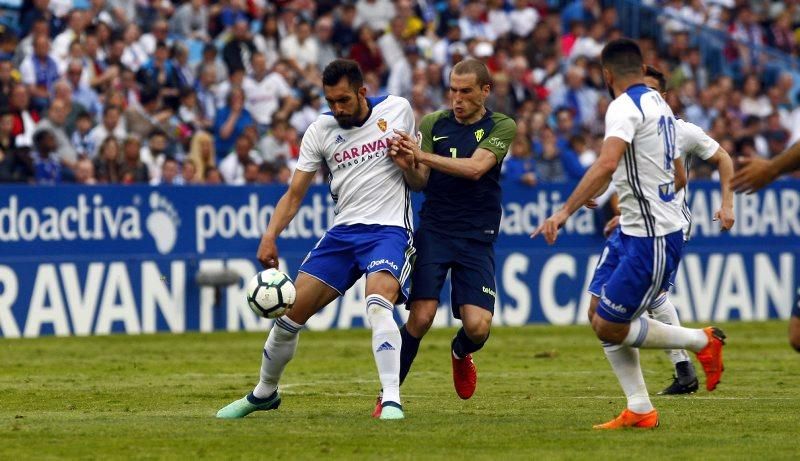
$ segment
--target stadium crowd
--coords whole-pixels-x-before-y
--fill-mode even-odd
[[[609,102],[598,57],[606,41],[623,35],[617,2],[532,0],[374,0],[340,1],[192,0],[26,0],[20,10],[7,9],[0,34],[0,182],[54,183],[245,184],[288,183],[304,131],[326,107],[321,88],[321,69],[336,57],[349,57],[361,64],[370,96],[389,93],[409,98],[417,117],[448,105],[447,75],[454,64],[469,56],[485,61],[493,73],[494,87],[487,106],[515,118],[519,131],[504,165],[504,176],[528,185],[578,180],[595,159],[602,141],[604,112]],[[666,72],[671,90],[667,99],[677,114],[705,129],[735,156],[774,156],[800,137],[800,121],[795,78],[788,72],[770,67],[751,44],[769,46],[791,56],[798,56],[800,33],[800,3],[796,0],[770,2],[733,0],[651,0],[644,3],[658,7],[658,35],[643,33],[640,40],[647,62]],[[737,38],[724,44],[725,70],[712,76],[704,64],[693,29],[703,25]],[[693,166],[692,177],[714,177],[710,165]]]

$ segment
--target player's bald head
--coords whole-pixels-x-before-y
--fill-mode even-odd
[[[642,76],[643,59],[641,51],[637,43],[630,39],[622,38],[611,41],[603,48],[601,56],[602,66],[614,75],[619,77],[626,76]]]

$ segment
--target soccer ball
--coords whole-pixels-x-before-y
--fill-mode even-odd
[[[259,316],[272,319],[282,316],[294,304],[296,296],[296,289],[290,277],[277,269],[272,268],[257,273],[250,280],[247,285],[247,302],[252,311]]]

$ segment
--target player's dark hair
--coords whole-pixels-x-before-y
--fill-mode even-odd
[[[461,75],[474,74],[478,84],[481,88],[492,83],[490,74],[486,64],[481,61],[474,59],[465,59],[456,64],[451,71],[452,74]]]
[[[643,62],[642,52],[637,43],[632,40],[625,38],[610,41],[603,49],[601,55],[601,61],[603,66],[620,75],[640,75]]]
[[[352,88],[356,91],[363,86],[364,80],[362,72],[357,62],[353,60],[345,59],[336,59],[327,65],[323,71],[322,80],[324,86],[336,86],[342,79],[346,79]]]
[[[651,65],[646,66],[645,76],[653,78],[657,80],[659,88],[657,89],[659,93],[663,93],[667,90],[666,81],[665,75],[660,71]]]

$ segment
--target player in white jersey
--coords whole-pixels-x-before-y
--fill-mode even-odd
[[[361,71],[354,61],[340,59],[328,64],[323,73],[323,90],[332,112],[320,116],[308,129],[303,137],[299,160],[288,191],[280,200],[259,245],[257,257],[265,268],[278,267],[277,238],[295,215],[319,167],[325,162],[330,170],[331,194],[336,204],[334,224],[303,261],[295,282],[297,293],[296,302],[285,316],[276,320],[264,347],[259,382],[251,393],[221,409],[216,416],[220,418],[241,418],[254,411],[275,409],[281,404],[278,382],[286,365],[295,354],[299,331],[309,318],[351,287],[365,273],[367,318],[372,330],[372,348],[383,392],[383,408],[380,419],[400,419],[404,418],[399,393],[401,336],[392,314],[395,304],[404,303],[407,298],[413,248],[410,194],[400,168],[388,154],[395,130],[412,133],[415,127],[414,116],[408,101],[400,97],[367,98]]]
[[[720,175],[721,205],[714,218],[719,221],[722,230],[729,230],[734,224],[732,188],[733,164],[728,153],[723,149],[699,127],[679,119],[675,119],[678,158],[674,162],[676,177],[676,199],[681,205],[681,214],[684,243],[688,242],[691,230],[691,215],[686,198],[687,194],[686,173],[695,157],[716,164]],[[596,269],[588,291],[592,294],[591,306],[597,306],[602,288],[618,263],[623,252],[618,225],[618,217],[614,217],[606,226],[605,232],[608,236],[601,260]],[[658,394],[662,395],[671,395],[695,393],[699,386],[695,370],[686,351],[679,349],[666,351],[674,367],[675,371],[672,383]],[[648,308],[649,313],[657,320],[672,325],[681,326],[677,311],[668,296],[668,291],[664,289]],[[644,80],[646,85],[666,96],[666,81],[664,75],[652,66],[647,66]],[[674,285],[676,270],[670,275],[670,285]]]
[[[668,283],[670,274],[678,264],[683,239],[680,221],[680,205],[675,198],[674,167],[676,132],[673,113],[660,94],[644,85],[645,70],[639,45],[628,39],[618,39],[606,44],[601,55],[604,77],[613,95],[618,95],[607,109],[605,137],[599,158],[586,173],[563,207],[539,226],[532,236],[543,234],[549,244],[555,243],[559,229],[570,216],[605,187],[612,178],[619,197],[622,254],[616,267],[601,290],[599,305],[589,311],[592,328],[603,343],[605,353],[627,397],[627,407],[616,419],[593,427],[600,429],[615,429],[625,427],[656,427],[659,423],[658,413],[651,404],[639,363],[638,348],[669,349],[687,349],[695,352],[706,373],[706,388],[712,391],[719,382],[722,371],[722,350],[724,335],[718,328],[690,329],[666,324],[642,315]]]

